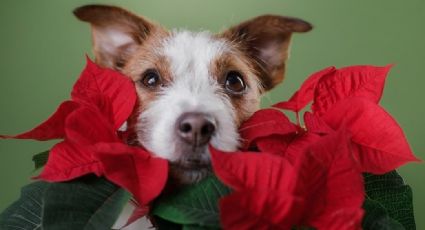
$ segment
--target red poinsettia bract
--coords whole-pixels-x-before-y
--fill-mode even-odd
[[[378,104],[381,97],[388,72],[392,66],[388,65],[384,67],[366,66],[352,66],[340,69],[328,68],[313,74],[291,98],[288,102],[277,103],[274,107],[298,112],[304,108],[308,103],[313,102],[309,121],[318,121],[322,123],[322,128],[327,126],[335,130],[345,126],[351,136],[352,151],[363,172],[382,174],[390,171],[410,161],[418,161],[412,152],[401,128],[393,118]]]
[[[113,70],[99,67],[87,58],[87,65],[74,86],[71,95],[71,100],[63,102],[52,116],[43,123],[30,131],[14,136],[1,136],[5,138],[32,139],[40,140],[63,139],[63,141],[57,144],[50,150],[49,159],[42,172],[37,178],[52,182],[67,181],[91,173],[105,177],[112,182],[126,189],[133,194],[139,205],[146,205],[156,197],[162,190],[167,180],[168,164],[166,160],[154,157],[142,148],[127,146],[118,136],[117,129],[127,120],[134,108],[136,101],[136,94],[134,86],[130,79]]]
[[[291,110],[298,113],[312,101],[312,111],[304,114],[304,128],[299,124],[292,124],[282,112],[276,109],[266,109],[258,111],[240,127],[240,131],[244,144],[241,152],[224,153],[211,147],[213,168],[218,177],[226,184],[233,188],[235,192],[221,200],[220,207],[222,224],[227,229],[290,229],[294,226],[312,226],[318,229],[361,229],[361,221],[363,214],[362,205],[364,198],[363,172],[380,174],[388,172],[407,162],[417,160],[412,153],[401,129],[392,117],[378,105],[384,86],[386,76],[391,66],[382,67],[364,66],[354,66],[341,69],[330,67],[313,74],[288,101],[275,104],[274,108]]]
[[[340,131],[323,137],[293,156],[291,160],[277,155],[264,152],[250,152],[224,153],[211,148],[214,171],[223,182],[234,189],[234,193],[222,199],[220,205],[220,213],[224,229],[290,229],[294,226],[313,226],[319,229],[360,229],[363,212],[362,207],[364,196],[364,191],[362,177],[360,170],[350,154],[347,136]]]
[[[390,67],[354,66],[340,69],[332,67],[314,73],[288,101],[278,103],[271,108],[258,111],[240,127],[240,133],[243,141],[241,151],[233,153],[226,153],[210,147],[213,170],[223,182],[235,191],[220,201],[221,221],[225,229],[290,229],[294,226],[312,226],[318,229],[360,229],[363,213],[362,204],[364,199],[363,172],[379,174],[388,172],[407,162],[416,160],[401,129],[394,119],[378,105]],[[34,139],[39,140],[64,139],[51,149],[47,164],[38,178],[50,181],[66,181],[91,173],[102,176],[131,192],[140,205],[146,205],[161,192],[167,179],[168,165],[165,160],[153,157],[145,149],[128,146],[120,139],[117,130],[130,115],[136,102],[136,95],[133,84],[129,79],[112,70],[100,68],[89,60],[86,67],[71,92],[71,100],[63,102],[51,117],[31,131],[15,136],[1,136],[5,138]],[[311,112],[304,113],[304,128],[299,121],[295,125],[278,109],[286,109],[298,113],[312,102]],[[140,209],[131,219],[135,219],[147,211]]]

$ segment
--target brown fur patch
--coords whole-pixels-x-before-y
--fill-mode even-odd
[[[136,130],[135,127],[137,124],[139,116],[150,103],[154,101],[158,94],[157,90],[150,89],[144,86],[141,82],[143,78],[143,74],[146,70],[155,69],[160,75],[162,84],[166,85],[170,83],[172,79],[172,74],[169,67],[170,67],[168,60],[157,52],[158,48],[161,47],[161,42],[170,35],[166,30],[160,27],[157,27],[138,48],[137,50],[125,64],[122,71],[125,75],[130,77],[135,84],[136,90],[138,97],[138,105],[131,118],[128,122],[129,130]],[[137,135],[133,136],[137,138]]]
[[[94,51],[96,61],[99,65],[120,70],[126,61],[136,49],[149,35],[158,26],[144,18],[136,15],[128,11],[118,7],[102,5],[85,5],[74,10],[74,15],[81,20],[90,23],[92,28],[93,51]],[[122,44],[117,41],[117,37],[111,36],[111,33],[118,34],[119,39],[129,39]]]
[[[251,61],[247,56],[236,47],[230,46],[230,51],[213,60],[210,67],[211,75],[215,77],[220,84],[224,86],[226,79],[226,75],[231,71],[236,71],[240,73],[247,87],[245,92],[241,95],[237,95],[227,94],[230,99],[236,113],[235,122],[238,126],[257,110],[259,109],[260,94],[262,90],[260,82],[257,78],[258,73]],[[224,89],[221,93],[226,94]]]
[[[295,32],[307,32],[313,27],[308,23],[300,19],[274,15],[263,15],[241,23],[223,32],[220,36],[227,39],[239,47],[239,49],[249,57],[253,66],[256,70],[265,90],[269,90],[284,80],[285,64],[288,57],[288,50],[292,33]]]

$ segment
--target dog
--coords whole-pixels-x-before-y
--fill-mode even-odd
[[[138,96],[137,107],[125,125],[132,137],[128,144],[143,146],[157,157],[166,158],[170,163],[170,179],[179,184],[190,184],[198,182],[211,172],[208,144],[223,151],[236,151],[240,145],[241,141],[238,131],[239,125],[260,108],[260,100],[262,95],[273,88],[284,79],[286,63],[289,55],[289,49],[292,32],[308,32],[313,28],[309,22],[296,18],[273,15],[262,15],[234,26],[218,34],[207,32],[192,32],[184,30],[167,30],[158,24],[119,7],[102,5],[87,5],[75,9],[74,13],[77,18],[91,25],[93,48],[96,63],[101,66],[114,69],[129,77],[134,83]]]

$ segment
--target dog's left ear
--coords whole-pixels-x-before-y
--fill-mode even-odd
[[[244,22],[238,25],[231,27],[220,35],[237,44],[249,58],[253,59],[254,68],[256,69],[265,90],[270,90],[284,79],[285,67],[285,63],[288,57],[289,47],[291,36],[293,32],[306,32],[311,30],[312,26],[307,22],[300,19],[288,17],[272,15],[263,15]]]
[[[112,68],[119,70],[124,66],[127,60],[147,38],[153,34],[155,30],[160,30],[160,27],[144,18],[136,15],[128,11],[118,7],[105,5],[87,5],[75,9],[73,12],[76,17],[81,20],[90,23],[92,30],[93,48],[96,63],[102,66]]]

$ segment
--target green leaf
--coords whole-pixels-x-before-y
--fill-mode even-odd
[[[100,229],[98,230],[110,229],[115,222],[121,212],[122,208],[126,204],[130,197],[128,193],[105,179],[92,176],[87,176],[70,182],[64,183],[49,183],[41,181],[35,182],[23,187],[20,199],[7,208],[0,216],[0,229],[5,230],[48,230],[52,229],[57,230],[89,230]]]
[[[374,207],[376,210],[376,203],[380,204],[388,214],[388,216],[401,224],[407,230],[412,230],[416,229],[413,212],[412,193],[410,186],[406,185],[401,176],[395,171],[382,175],[364,174],[366,195],[367,193],[367,199],[373,201]],[[371,211],[367,208],[372,206],[365,203],[366,211],[366,215]]]
[[[25,186],[21,190],[21,195],[19,199],[6,209],[0,215],[0,229],[5,230],[40,230],[41,228],[42,209],[43,205],[42,200],[43,194],[48,187],[50,183],[39,181]]]
[[[64,183],[53,183],[44,194],[44,205],[42,225],[44,230],[73,230],[77,229],[86,230],[98,230],[110,229],[115,222],[122,210],[124,206],[129,200],[130,196],[127,192],[103,178],[98,178],[94,176],[86,176],[75,181]]]
[[[34,161],[34,166],[35,170],[37,170],[44,166],[47,162],[49,154],[49,151],[45,151],[34,155],[32,159],[33,163]]]
[[[405,228],[397,221],[389,217],[387,210],[378,202],[370,199],[366,199],[363,205],[363,207],[366,211],[366,213],[363,219],[362,226],[364,230],[404,230]]]
[[[176,223],[186,225],[194,225],[185,228],[197,226],[202,227],[220,228],[220,226],[218,202],[219,198],[223,197],[231,192],[229,188],[224,185],[214,176],[211,176],[194,185],[190,185],[181,189],[181,190],[174,194],[159,198],[155,204],[153,209],[152,214],[158,216],[163,219]]]
[[[155,224],[154,225],[156,229],[161,230],[180,230],[184,227],[180,224],[174,223],[170,221],[163,219],[157,216],[155,216],[154,219]]]

